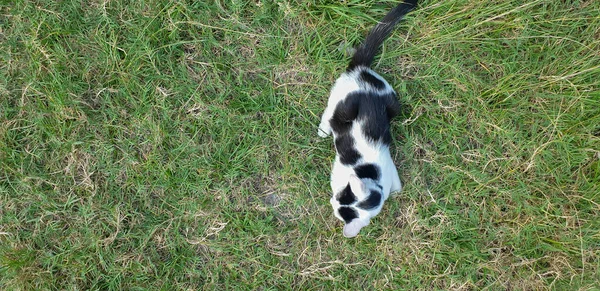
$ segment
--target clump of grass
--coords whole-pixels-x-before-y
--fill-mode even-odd
[[[0,257],[0,287],[7,290],[54,289],[328,289],[461,290],[472,289],[527,290],[590,290],[599,285],[600,160],[600,55],[600,5],[595,1],[573,1],[558,5],[552,1],[425,1],[399,27],[385,45],[375,67],[397,88],[405,113],[392,124],[395,137],[394,153],[406,189],[387,203],[381,215],[355,240],[345,240],[328,204],[328,178],[333,152],[331,141],[316,138],[316,126],[332,83],[348,63],[346,49],[361,41],[366,32],[396,1],[241,1],[208,3],[154,0],[141,3],[94,1],[88,4],[18,1],[0,7]]]

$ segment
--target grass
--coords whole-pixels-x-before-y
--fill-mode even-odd
[[[395,142],[393,151],[405,189],[389,200],[381,214],[355,239],[345,239],[329,205],[328,175],[334,154],[331,140],[319,140],[315,131],[331,85],[348,63],[347,49],[358,42],[396,1],[119,1],[2,1],[0,13],[0,290],[283,290],[363,289],[368,290],[598,290],[600,280],[600,1],[423,1],[386,43],[374,67],[397,89],[405,112],[393,124]]]

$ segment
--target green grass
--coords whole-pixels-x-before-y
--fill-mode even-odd
[[[329,172],[334,153],[331,140],[316,137],[316,128],[331,85],[348,63],[347,49],[358,42],[396,1],[100,1],[16,1],[0,3],[0,284],[1,290],[333,290],[598,290],[600,284],[600,1],[583,1],[426,1],[401,24],[385,45],[374,67],[397,89],[405,112],[393,122],[394,154],[405,189],[390,199],[379,216],[355,239],[345,239],[329,205]]]

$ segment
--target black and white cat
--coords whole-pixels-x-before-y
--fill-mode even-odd
[[[367,36],[364,43],[358,47],[353,56],[347,71],[338,78],[331,91],[327,107],[323,113],[318,133],[322,137],[326,137],[333,133],[336,155],[331,175],[331,187],[334,195],[330,200],[335,216],[344,222],[343,234],[347,237],[355,237],[361,229],[369,224],[371,219],[380,212],[383,204],[391,192],[401,191],[401,182],[390,154],[389,147],[392,140],[390,129],[390,120],[398,114],[400,108],[396,93],[386,80],[369,68],[380,46],[400,20],[417,5],[418,0],[406,0],[386,15],[381,22],[374,27]]]

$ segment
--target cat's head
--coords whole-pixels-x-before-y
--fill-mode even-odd
[[[369,224],[371,218],[377,214],[380,208],[382,199],[381,186],[370,179],[361,179],[352,173],[349,179],[348,185],[341,191],[333,196],[330,200],[332,206],[336,217],[345,223],[343,230],[344,237],[354,237],[359,233],[361,229]]]

